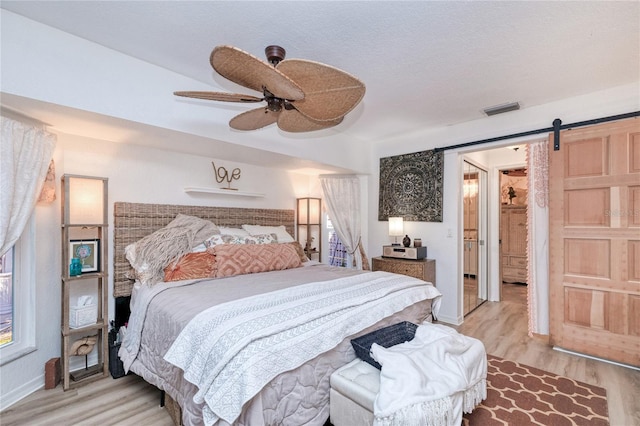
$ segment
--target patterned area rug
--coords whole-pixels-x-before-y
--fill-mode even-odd
[[[478,426],[509,425],[552,425],[556,426],[573,425],[609,425],[606,389],[584,383],[511,361],[488,355],[487,398],[472,413],[464,415],[463,425]]]

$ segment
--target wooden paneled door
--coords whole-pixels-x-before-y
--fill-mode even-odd
[[[565,349],[640,367],[640,119],[629,119],[560,132],[560,151],[553,151],[553,135],[549,136],[550,291],[550,343]]]

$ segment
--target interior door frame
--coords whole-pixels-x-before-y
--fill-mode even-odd
[[[485,286],[485,301],[490,300],[491,289],[489,284],[490,268],[489,243],[489,234],[488,230],[490,214],[489,209],[489,189],[490,175],[489,168],[463,154],[461,155],[460,172],[461,185],[460,200],[461,209],[460,222],[460,235],[463,241],[461,245],[464,249],[464,187],[465,163],[468,163],[484,173],[484,179],[478,179],[478,194],[483,194],[478,196],[478,238],[478,275],[477,273],[479,287]],[[464,318],[464,251],[463,249],[461,259],[462,267],[458,269],[462,272],[461,276],[462,284],[462,290],[459,294],[459,303],[460,311]],[[485,241],[481,246],[479,242],[481,240]]]

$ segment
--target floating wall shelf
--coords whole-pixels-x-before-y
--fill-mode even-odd
[[[264,197],[265,195],[261,193],[256,193],[234,190],[224,189],[218,188],[196,187],[185,187],[184,190],[187,193],[205,193],[214,194],[235,196],[256,197]]]

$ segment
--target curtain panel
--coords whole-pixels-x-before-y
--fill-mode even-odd
[[[341,240],[347,251],[352,256],[354,264],[358,269],[370,270],[368,259],[361,240],[360,182],[357,176],[349,175],[345,176],[343,175],[329,176],[320,176],[324,202],[332,221],[337,236]]]
[[[527,284],[527,292],[529,311],[529,322],[528,327],[529,335],[538,334],[549,334],[549,265],[548,261],[549,239],[548,177],[548,146],[549,142],[545,140],[527,145],[526,152],[527,156],[528,182],[527,235]]]
[[[0,153],[0,256],[7,252],[19,239],[40,195],[48,172],[56,142],[55,135],[27,124],[4,117],[0,117],[1,122]]]

